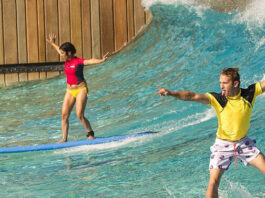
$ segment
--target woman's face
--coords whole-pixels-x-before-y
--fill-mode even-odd
[[[65,61],[70,60],[72,59],[72,55],[71,52],[68,52],[68,55],[65,51],[61,50],[60,49],[60,54],[61,58]]]

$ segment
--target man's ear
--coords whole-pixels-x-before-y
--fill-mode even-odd
[[[234,85],[232,86],[236,87],[234,88],[239,87],[239,81],[234,81]]]

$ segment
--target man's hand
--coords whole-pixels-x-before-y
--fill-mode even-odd
[[[162,88],[159,86],[157,86],[159,90],[159,91],[155,93],[161,96],[167,96],[169,93],[169,91],[164,88]]]

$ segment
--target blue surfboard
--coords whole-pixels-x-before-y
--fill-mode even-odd
[[[48,144],[29,146],[21,146],[5,148],[0,148],[0,152],[1,154],[6,153],[13,153],[26,152],[39,151],[50,150],[67,148],[80,146],[85,145],[92,145],[101,144],[118,141],[125,140],[125,139],[137,137],[147,135],[153,134],[156,132],[148,131],[147,132],[143,132],[134,134],[124,135],[108,137],[96,138],[97,139],[88,140],[70,141],[72,142],[58,143]]]

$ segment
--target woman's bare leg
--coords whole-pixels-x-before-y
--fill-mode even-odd
[[[91,124],[90,123],[86,117],[85,118],[84,113],[87,101],[87,92],[84,90],[83,90],[77,95],[76,102],[76,113],[79,120],[80,120],[84,127],[87,131],[87,132],[91,132],[92,130]],[[94,139],[94,137],[93,136],[89,136],[88,139]]]
[[[65,95],[62,108],[62,117],[61,121],[62,129],[62,138],[59,142],[59,143],[67,141],[69,125],[69,117],[71,113],[71,112],[76,100],[70,93],[66,92]]]

